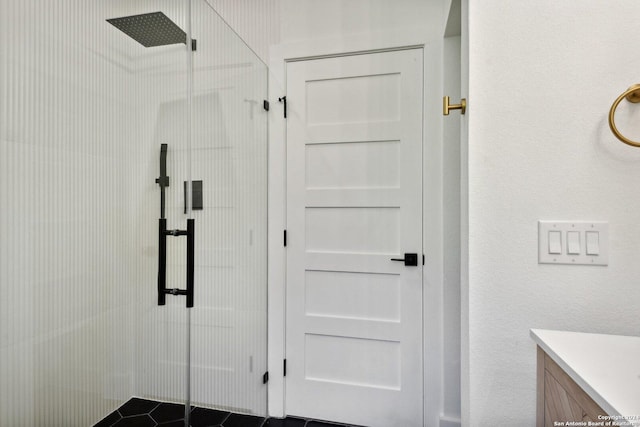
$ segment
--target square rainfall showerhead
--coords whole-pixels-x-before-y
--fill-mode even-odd
[[[175,44],[186,43],[186,33],[162,12],[155,12],[151,13],[108,19],[107,21],[144,46],[149,47],[161,46]]]

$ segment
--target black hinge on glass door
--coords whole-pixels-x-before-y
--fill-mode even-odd
[[[278,101],[282,103],[283,103],[284,109],[284,117],[286,120],[287,116],[287,97],[285,96],[278,98]]]
[[[167,144],[162,144],[160,158],[160,177],[155,181],[160,185],[161,191],[161,216],[159,220],[158,236],[159,240],[158,273],[158,279],[157,283],[158,293],[158,305],[166,305],[166,295],[186,295],[186,307],[193,307],[194,283],[194,239],[195,223],[194,219],[187,219],[187,230],[167,230],[167,222],[165,216],[165,196],[164,192],[165,188],[169,186],[169,178],[166,173]],[[166,249],[168,236],[178,237],[184,235],[187,239],[187,256],[186,289],[182,289],[174,288],[169,290],[166,286]]]

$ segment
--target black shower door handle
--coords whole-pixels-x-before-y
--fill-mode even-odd
[[[188,219],[187,222],[187,277],[186,292],[187,290],[186,299],[186,305],[188,308],[193,307],[194,303],[194,263],[195,241],[194,233],[195,225],[195,219]]]
[[[194,275],[195,235],[195,219],[187,219],[187,230],[166,230],[166,219],[161,218],[159,221],[159,248],[158,281],[157,285],[158,289],[158,305],[166,305],[166,294],[177,295],[186,295],[186,307],[190,308],[194,306]],[[182,236],[187,236],[186,283],[186,289],[166,289],[166,237],[171,236],[177,237]]]
[[[405,253],[403,258],[402,259],[398,258],[392,258],[391,261],[395,261],[404,262],[405,267],[406,266],[417,266],[418,264],[418,254],[416,253]]]
[[[166,239],[167,235],[166,230],[166,219],[162,217],[159,221],[158,237],[159,239],[158,266],[158,276],[157,280],[158,296],[158,305],[166,305]]]

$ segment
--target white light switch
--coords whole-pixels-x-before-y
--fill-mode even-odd
[[[580,232],[576,231],[567,231],[567,253],[571,255],[580,255]]]
[[[561,231],[549,231],[548,236],[549,242],[549,246],[548,248],[549,254],[562,254],[562,235]]]
[[[538,221],[538,263],[543,264],[597,265],[599,266],[608,266],[608,223],[600,221]]]
[[[599,232],[595,231],[586,231],[586,254],[592,256],[600,254]]]

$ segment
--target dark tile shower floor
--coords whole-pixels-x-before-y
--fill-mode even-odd
[[[96,427],[184,427],[184,405],[169,403],[165,403],[137,398],[132,398],[115,411],[94,426]],[[293,417],[288,417],[284,419],[268,418],[233,413],[196,407],[192,407],[190,419],[190,427],[357,427],[348,425]]]

